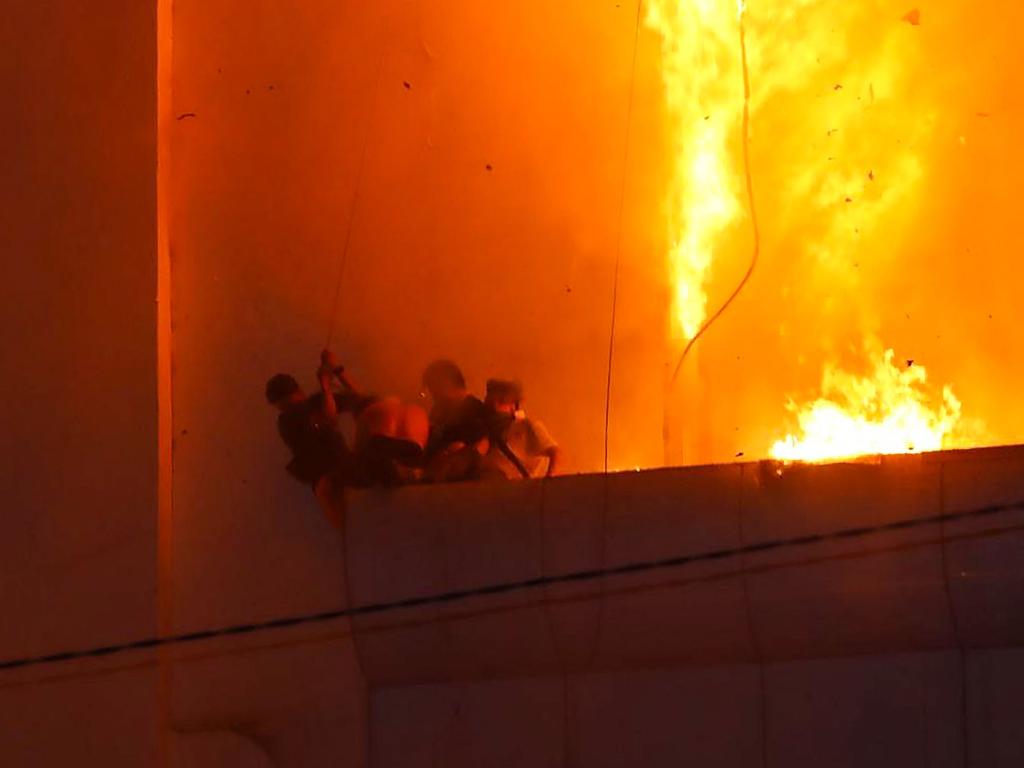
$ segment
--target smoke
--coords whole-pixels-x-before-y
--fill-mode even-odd
[[[241,14],[226,0],[181,8],[176,18],[175,104],[197,117],[174,126],[175,419],[193,433],[217,436],[181,449],[176,466],[186,477],[241,476],[278,459],[270,418],[260,401],[262,379],[280,369],[310,380],[327,326],[364,135],[369,137],[335,331],[337,351],[369,388],[413,399],[423,365],[439,355],[458,360],[476,391],[490,375],[524,381],[527,407],[563,444],[576,470],[601,468],[614,254],[621,233],[622,266],[612,388],[611,465],[618,468],[660,465],[665,366],[675,353],[665,209],[674,141],[661,81],[661,42],[651,29],[641,32],[629,165],[622,167],[635,11],[581,0],[559,3],[307,2],[298,7],[259,5]],[[699,437],[688,461],[760,457],[795,425],[787,401],[815,397],[826,363],[865,374],[864,339],[869,336],[928,367],[930,383],[952,386],[966,416],[984,420],[994,440],[1011,441],[1024,437],[1024,411],[1014,396],[1024,368],[1016,319],[1017,189],[1024,157],[1014,136],[1024,91],[1012,77],[1014,50],[1004,31],[1024,13],[1005,1],[1001,13],[975,14],[965,7],[929,9],[914,27],[885,3],[824,2],[795,4],[779,17],[764,13],[765,4],[750,3],[754,113],[751,150],[765,237],[762,268],[739,301],[701,343],[682,395],[689,407],[685,429]],[[705,284],[711,307],[727,295],[747,264],[742,221],[716,253]],[[627,202],[620,234],[616,212],[624,184]]]

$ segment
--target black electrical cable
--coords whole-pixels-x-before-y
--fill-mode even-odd
[[[354,181],[353,194],[348,213],[345,238],[339,260],[339,264],[335,280],[333,298],[329,318],[329,323],[324,348],[329,348],[333,339],[340,302],[341,292],[349,254],[357,207],[359,202],[366,159],[375,114],[384,62],[388,51],[388,34],[389,26],[385,26],[381,50],[377,65],[370,104]]]
[[[1024,523],[981,528],[952,535],[930,536],[888,545],[796,559],[768,562],[681,578],[669,578],[647,583],[600,587],[597,591],[576,591],[555,596],[548,596],[526,603],[514,602],[426,616],[422,615],[391,622],[358,627],[358,636],[362,637],[453,622],[460,622],[532,608],[565,606],[599,599],[603,603],[608,599],[724,581],[742,576],[766,574],[792,568],[799,568],[882,555],[899,553],[930,546],[945,547],[954,542],[982,539],[1024,532]],[[270,640],[176,654],[171,661],[176,664],[256,653],[276,649],[318,644],[353,637],[357,631],[351,627],[284,638],[279,635]],[[155,659],[140,659],[132,661],[53,673],[45,676],[36,676],[0,681],[0,690],[80,679],[150,666]]]
[[[744,555],[808,546],[824,542],[857,539],[880,533],[907,530],[992,516],[1007,512],[1024,510],[1024,499],[1011,503],[986,506],[963,511],[894,521],[882,524],[766,541],[728,549],[714,550],[659,559],[632,562],[613,566],[493,584],[479,587],[307,614],[167,636],[156,636],[113,645],[12,659],[0,662],[0,671],[47,665],[70,660],[105,657],[130,651],[185,644],[214,638],[252,634],[268,630],[326,623],[340,619],[374,615],[421,607],[462,602],[477,597],[533,590],[561,584],[584,583],[608,577],[680,568],[704,562],[719,561]]]
[[[611,408],[610,400],[612,385],[612,375],[617,314],[619,276],[622,245],[622,227],[628,172],[629,151],[632,131],[637,57],[643,0],[638,0],[637,4],[632,52],[623,154],[622,179],[617,217],[617,235],[613,279],[613,285],[606,381],[606,392],[604,422],[604,453],[603,462],[604,472],[608,473],[610,412]]]

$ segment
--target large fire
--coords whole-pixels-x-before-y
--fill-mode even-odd
[[[790,435],[774,444],[769,452],[776,459],[811,461],[876,454],[904,453],[937,450],[957,445],[957,428],[960,421],[961,405],[949,386],[944,387],[938,406],[927,389],[927,373],[924,367],[909,361],[902,367],[894,362],[894,350],[870,349],[874,364],[868,376],[857,376],[830,364],[825,367],[819,398],[801,407],[790,404],[796,413],[801,435]]]
[[[726,2],[691,0],[655,0],[648,5],[647,23],[660,31],[664,41],[662,67],[668,109],[677,122],[671,147],[675,158],[666,209],[671,247],[669,262],[674,293],[674,315],[684,339],[694,337],[707,314],[706,278],[718,243],[741,214],[739,173],[731,146],[740,122],[743,95],[740,65],[736,50],[736,6]]]
[[[646,23],[661,36],[664,95],[672,123],[670,188],[667,195],[668,263],[673,291],[674,338],[687,342],[708,318],[708,282],[719,259],[750,215],[744,195],[743,129],[743,66],[748,66],[751,85],[749,108],[751,133],[756,137],[759,116],[770,112],[774,125],[787,125],[787,135],[770,138],[788,170],[785,181],[759,193],[770,202],[773,216],[762,228],[775,230],[777,240],[797,242],[800,253],[775,254],[776,258],[802,258],[806,264],[803,292],[821,290],[823,314],[839,301],[858,296],[860,261],[899,258],[892,236],[909,217],[923,173],[918,147],[935,125],[936,109],[905,94],[915,92],[905,71],[918,53],[913,35],[921,14],[893,15],[891,4],[824,0],[722,0],[648,0]],[[869,297],[864,296],[856,316],[835,314],[847,335],[857,335],[870,354],[863,375],[842,370],[833,361],[825,364],[820,393],[801,403],[779,404],[777,434],[787,431],[786,418],[794,419],[799,430],[765,448],[774,457],[787,460],[820,460],[869,454],[914,452],[955,446],[961,407],[950,386],[930,392],[924,366],[896,366],[893,353],[877,342]],[[855,33],[868,42],[852,54],[846,43]],[[741,28],[746,35],[748,60],[742,59]],[[788,123],[778,116],[788,110],[800,113]],[[827,87],[822,85],[821,72],[836,73]]]

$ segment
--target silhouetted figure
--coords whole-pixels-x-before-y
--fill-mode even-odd
[[[426,479],[439,482],[479,479],[481,457],[488,449],[487,439],[488,433],[487,410],[482,401],[468,393],[464,376],[456,364],[449,360],[437,360],[428,365],[423,374],[422,382],[431,399],[430,424],[430,436],[425,453]]]
[[[427,413],[417,405],[405,405],[395,398],[379,398],[363,393],[331,352],[324,350],[317,374],[321,392],[307,397],[293,377],[279,373],[266,384],[267,400],[280,411],[278,422],[279,433],[292,452],[292,459],[286,467],[292,476],[313,488],[329,520],[339,526],[343,501],[341,491],[347,487],[390,486],[419,480],[429,429]],[[355,445],[350,448],[340,429],[339,418],[342,413],[351,413],[355,423]]]
[[[490,447],[483,461],[483,476],[489,478],[502,477],[510,479],[519,479],[543,476],[551,476],[556,473],[560,457],[560,448],[541,422],[528,418],[521,407],[523,397],[521,385],[517,382],[495,379],[487,381],[486,404],[489,413]]]
[[[317,374],[321,391],[311,396],[305,394],[294,377],[288,374],[277,374],[267,382],[265,394],[269,403],[279,410],[278,431],[293,456],[286,468],[294,478],[312,487],[330,519],[335,522],[332,502],[337,490],[356,481],[357,469],[354,456],[339,427],[339,414],[348,412],[356,416],[374,403],[376,399],[361,393],[332,354],[325,350]],[[336,380],[345,390],[335,393],[332,385]]]

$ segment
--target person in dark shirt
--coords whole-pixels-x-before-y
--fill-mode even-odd
[[[482,401],[468,392],[464,376],[458,366],[450,360],[437,360],[428,365],[422,376],[423,385],[431,400],[430,421],[430,434],[425,452],[426,479],[439,482],[479,479],[481,456],[488,451],[488,410]]]
[[[347,412],[356,417],[375,402],[376,398],[362,394],[331,352],[325,351],[321,357],[321,365],[317,373],[321,391],[311,396],[305,394],[293,376],[283,373],[273,376],[267,383],[265,391],[267,401],[279,411],[277,424],[280,436],[291,451],[292,457],[286,468],[293,477],[312,488],[323,504],[328,515],[332,515],[330,502],[337,488],[356,481],[357,464],[339,426],[339,414]],[[336,380],[344,390],[335,393],[333,387]]]

